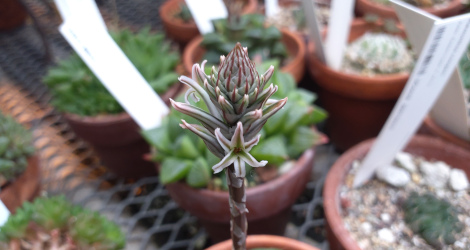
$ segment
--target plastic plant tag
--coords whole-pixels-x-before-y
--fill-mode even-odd
[[[430,115],[439,126],[459,137],[466,140],[470,140],[470,131],[469,129],[470,119],[467,113],[466,101],[464,93],[463,83],[457,68],[452,75],[430,113]],[[403,2],[396,2],[394,6],[399,17],[404,24],[415,53],[419,55],[425,43],[425,39],[428,35],[433,25],[436,20],[442,20],[438,17],[430,14],[420,9]],[[408,15],[415,10],[416,15]]]
[[[276,15],[280,10],[280,9],[279,5],[278,0],[265,0],[265,2],[266,16],[270,17]]]
[[[322,36],[320,28],[321,27],[317,17],[315,13],[316,6],[313,0],[301,0],[303,9],[304,9],[309,35],[314,44],[315,48],[315,53],[317,57],[321,62],[326,63],[323,41],[322,40]]]
[[[88,0],[79,2],[90,2],[90,4],[75,8],[71,8],[73,5],[63,5],[59,9],[60,11],[67,6],[71,7],[62,13],[66,21],[59,28],[59,30],[72,47],[107,89],[116,99],[142,129],[146,130],[154,128],[160,125],[162,117],[168,113],[169,109],[142,76],[103,27],[87,21],[82,23],[81,20],[89,18],[98,22],[98,18],[91,18],[92,14],[100,15],[94,10],[97,10],[95,3]],[[76,14],[70,15],[67,11],[73,12],[77,11],[87,16],[79,20]]]
[[[213,26],[211,21],[216,19],[227,18],[228,14],[227,10],[222,0],[203,0],[205,1],[197,0],[185,0],[186,3],[191,13],[200,33],[203,34],[213,32]]]
[[[427,38],[415,67],[398,101],[375,142],[370,151],[365,158],[355,177],[353,185],[356,187],[362,184],[370,178],[378,167],[391,163],[398,152],[404,148],[407,143],[416,131],[424,118],[443,90],[445,85],[454,71],[470,40],[470,14],[468,14],[435,21],[432,28]],[[410,13],[410,15],[418,15],[415,13]]]
[[[100,13],[98,8],[93,0],[83,0],[79,1],[75,0],[54,0],[57,6],[64,22],[81,22],[85,26],[92,25],[96,28],[102,28],[107,30],[106,25]]]
[[[0,226],[3,226],[7,221],[10,215],[10,212],[3,202],[0,199]]]
[[[335,70],[339,70],[342,64],[343,59],[345,50],[348,43],[348,39],[350,30],[351,23],[353,16],[353,9],[355,1],[353,0],[333,0],[331,4],[330,16],[327,36],[325,40],[325,53],[328,66]]]

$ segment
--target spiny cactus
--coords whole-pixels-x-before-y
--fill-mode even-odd
[[[414,232],[420,235],[432,246],[441,249],[446,245],[452,244],[456,241],[455,236],[463,230],[463,224],[458,221],[456,208],[448,202],[437,198],[431,194],[426,194],[420,195],[415,192],[413,192],[405,202],[403,207],[405,215],[405,221]]]
[[[260,137],[259,133],[266,121],[286,104],[287,98],[277,100],[269,99],[279,88],[272,84],[265,88],[274,71],[273,65],[264,74],[260,75],[249,58],[247,49],[237,43],[233,50],[226,57],[221,55],[219,68],[212,67],[211,75],[206,75],[204,71],[205,60],[201,66],[194,64],[192,71],[192,78],[181,76],[179,80],[190,87],[186,94],[186,104],[170,100],[173,107],[177,110],[198,120],[203,125],[190,124],[183,120],[181,125],[184,129],[188,129],[203,139],[206,145],[211,152],[222,160],[211,168],[217,173],[225,169],[230,197],[230,209],[232,217],[231,229],[232,231],[233,249],[245,249],[245,243],[247,226],[246,217],[247,210],[245,203],[246,198],[244,182],[245,172],[245,163],[253,167],[261,167],[266,165],[267,161],[257,161],[249,152],[259,141]],[[207,112],[191,104],[188,99],[191,95],[195,101],[199,100],[196,93],[201,97],[210,112]]]
[[[104,250],[115,249],[122,249],[125,244],[125,237],[118,226],[99,214],[71,204],[62,196],[48,198],[42,197],[36,199],[33,203],[25,202],[21,208],[17,210],[15,214],[9,217],[7,222],[0,229],[0,248],[17,249],[58,249],[62,250],[83,249],[100,249]]]
[[[406,72],[410,71],[414,63],[414,60],[410,50],[408,50],[406,42],[401,37],[382,33],[367,33],[349,45],[345,53],[345,58],[343,67],[346,71],[349,69],[362,74],[389,74],[393,73]]]
[[[34,153],[34,148],[32,144],[32,134],[21,125],[16,122],[12,117],[3,115],[0,111],[0,177],[0,186],[4,184],[4,182],[11,180],[26,169],[28,163],[26,159]]]

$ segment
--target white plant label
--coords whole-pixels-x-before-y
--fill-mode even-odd
[[[437,101],[430,112],[433,121],[446,130],[459,137],[466,140],[470,140],[470,134],[469,127],[470,121],[467,113],[466,100],[464,94],[464,87],[458,69],[455,69]],[[423,47],[427,36],[436,20],[442,20],[438,17],[430,14],[420,9],[403,2],[395,2],[395,8],[397,13],[405,27],[410,41],[416,54],[419,55]],[[417,14],[410,16],[411,8],[415,8]]]
[[[64,22],[71,22],[78,23],[76,22],[82,23],[83,26],[87,27],[91,25],[96,28],[101,28],[107,30],[106,25],[101,15],[97,6],[93,0],[79,0],[81,1],[73,0],[54,0],[57,6]]]
[[[8,209],[0,199],[0,226],[3,226],[7,221],[10,215],[10,211]]]
[[[354,180],[354,186],[356,187],[362,184],[373,176],[377,168],[392,162],[397,152],[403,149],[416,131],[424,118],[441,93],[445,85],[454,71],[470,40],[470,14],[468,14],[435,21],[423,48],[413,71],[398,101],[375,142],[370,151],[365,158]]]
[[[317,57],[321,62],[326,63],[324,48],[321,31],[320,28],[321,26],[319,22],[315,12],[316,8],[314,1],[310,0],[301,0],[305,15],[307,23],[308,31],[310,37],[314,44],[315,48],[315,53]]]
[[[330,17],[329,19],[328,32],[325,42],[325,52],[327,63],[329,67],[335,70],[339,70],[342,64],[343,59],[345,50],[347,46],[351,24],[353,17],[354,0],[333,0],[331,4]]]
[[[203,0],[205,1],[197,0],[185,0],[188,7],[191,13],[200,33],[203,34],[209,33],[214,31],[214,29],[211,21],[216,19],[227,18],[228,14],[227,10],[222,0]]]
[[[279,5],[278,0],[265,0],[265,6],[266,16],[271,17],[275,15],[280,12],[280,8]]]
[[[161,99],[154,91],[102,26],[86,22],[85,23],[77,22],[74,18],[69,16],[63,24],[59,28],[61,33],[77,53],[107,89],[143,130],[153,129],[161,124],[161,119],[170,111]]]

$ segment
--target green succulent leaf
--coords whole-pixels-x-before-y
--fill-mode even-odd
[[[285,162],[289,157],[287,150],[286,143],[286,138],[281,135],[277,135],[259,141],[261,142],[253,148],[250,153],[257,159],[267,160],[269,164],[278,166]]]
[[[200,157],[194,161],[192,166],[186,177],[186,182],[189,186],[197,188],[203,187],[207,186],[210,181],[212,176],[212,172],[211,167],[204,158]]]
[[[167,158],[165,159],[164,159],[161,165],[160,174],[160,181],[164,184],[166,184],[178,181],[186,177],[187,174],[190,170],[192,165],[192,161],[175,158]]]

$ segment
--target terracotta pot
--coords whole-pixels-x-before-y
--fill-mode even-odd
[[[394,106],[409,77],[409,73],[378,75],[373,77],[350,74],[334,70],[324,64],[315,56],[313,43],[309,43],[308,54],[308,63],[309,71],[314,80],[320,87],[319,96],[324,108],[328,111],[329,115],[327,122],[327,131],[332,142],[340,151],[344,151],[363,140],[377,136]],[[357,19],[353,21],[349,38],[350,43],[365,33],[376,28],[377,24],[368,23],[361,19]],[[399,35],[406,37],[403,29]]]
[[[175,14],[177,14],[180,10],[180,4],[184,3],[184,0],[168,0],[160,7],[159,14],[163,22],[164,28],[166,32],[169,37],[177,42],[182,45],[186,44],[192,39],[199,35],[198,29],[196,25],[193,21],[189,23],[184,23],[181,19],[175,18]],[[247,0],[247,4],[243,7],[243,14],[254,13],[257,11],[258,5],[257,0]]]
[[[292,169],[278,178],[258,186],[247,189],[246,194],[248,214],[247,213],[248,227],[248,234],[266,234],[283,235],[290,216],[291,207],[304,189],[310,178],[313,165],[314,149],[313,148],[304,152]],[[216,191],[205,189],[195,189],[182,182],[165,185],[174,201],[181,207],[197,217],[208,233],[211,239],[215,242],[219,242],[230,238],[230,226],[229,196],[228,192]]]
[[[5,205],[9,210],[10,212],[14,213],[17,208],[21,207],[24,201],[31,201],[38,195],[40,191],[40,187],[41,173],[39,168],[38,159],[37,155],[34,155],[28,158],[28,165],[25,171],[14,180],[6,184],[2,188],[0,192],[0,199]]]
[[[246,241],[246,245],[247,249],[261,248],[262,249],[266,248],[270,248],[290,250],[317,250],[319,249],[305,243],[292,239],[284,237],[269,235],[249,235]],[[228,240],[212,246],[205,250],[232,250],[232,240]]]
[[[395,11],[392,5],[388,6],[381,4],[375,2],[371,0],[356,0],[356,11],[360,14],[364,15],[365,14],[375,14],[381,17],[386,18],[391,18],[398,19]],[[432,14],[443,18],[453,16],[458,14],[463,8],[463,4],[462,6],[461,0],[451,0],[447,7],[441,8],[421,8],[425,11]]]
[[[464,148],[468,150],[470,150],[470,141],[467,141],[456,136],[438,125],[430,116],[426,117],[423,123],[423,127],[426,133],[439,137],[444,140],[447,141]]]
[[[126,112],[116,115],[102,115],[94,117],[82,117],[74,114],[66,113],[64,117],[76,135],[91,144],[104,165],[118,176],[124,178],[139,178],[157,175],[153,163],[144,159],[144,155],[150,153],[150,147],[140,134],[140,128]],[[183,84],[176,83],[161,97],[168,106],[170,98],[176,97]]]
[[[0,31],[9,30],[16,28],[22,25],[25,21],[27,17],[27,12],[23,5],[17,0],[2,0],[0,3]]]
[[[341,214],[342,214],[339,198],[340,187],[344,184],[348,172],[352,165],[353,161],[363,159],[373,144],[375,139],[370,139],[359,144],[349,150],[340,157],[331,168],[326,178],[323,191],[325,216],[327,221],[327,235],[331,250],[340,249],[344,249],[353,250],[360,249],[357,243],[352,237],[344,225]],[[465,171],[468,177],[470,177],[470,151],[466,150],[437,138],[425,136],[415,136],[406,147],[405,151],[417,156],[421,156],[427,159],[431,160],[443,161],[455,168],[459,168]]]
[[[292,32],[282,28],[282,42],[286,47],[289,55],[292,59],[285,66],[281,67],[281,71],[291,74],[295,79],[296,83],[300,81],[304,75],[305,69],[305,45],[301,38]],[[202,62],[205,51],[200,45],[204,37],[200,36],[192,40],[187,46],[184,51],[183,56],[183,62],[185,70],[187,74],[191,74],[192,70],[192,66],[196,63],[200,63]]]

